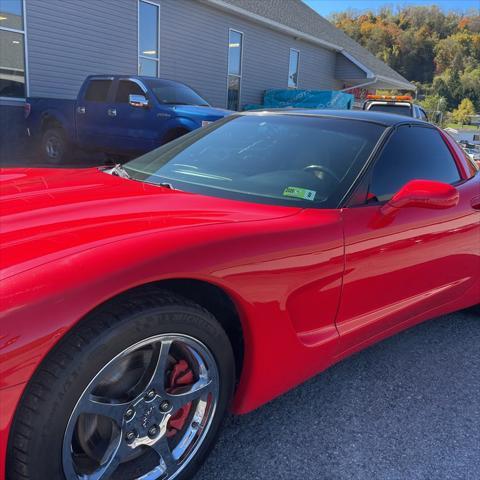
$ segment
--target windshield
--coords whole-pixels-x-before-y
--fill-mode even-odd
[[[134,179],[156,184],[164,183],[181,190],[213,196],[279,205],[327,208],[334,208],[348,190],[372,151],[385,127],[368,122],[327,117],[294,115],[256,114],[231,116],[189,134],[148,153],[124,165],[126,172]]]
[[[144,81],[150,88],[159,102],[163,104],[178,105],[210,106],[206,100],[205,100],[191,88],[184,84],[168,81],[149,79]]]
[[[399,115],[408,116],[412,116],[412,111],[411,106],[407,105],[400,105],[378,104],[373,104],[367,109],[370,111],[378,111],[386,113],[391,113]]]

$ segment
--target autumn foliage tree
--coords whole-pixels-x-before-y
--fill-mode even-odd
[[[436,6],[429,7],[406,7],[395,10],[383,8],[376,12],[359,13],[353,10],[337,14],[332,17],[333,23],[358,42],[409,80],[417,84],[421,93],[428,95],[437,95],[444,98],[449,109],[457,108],[463,98],[468,98],[477,110],[480,110],[480,11],[472,11],[467,14],[446,13]]]
[[[472,101],[465,97],[461,102],[458,108],[452,112],[452,119],[457,123],[461,125],[469,124],[472,116],[475,114],[475,109]]]

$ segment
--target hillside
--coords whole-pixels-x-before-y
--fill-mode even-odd
[[[472,101],[477,111],[480,111],[480,11],[476,10],[464,15],[456,13],[445,13],[436,6],[430,7],[407,7],[395,9],[384,8],[376,12],[359,13],[353,10],[334,15],[331,20],[335,25],[409,80],[417,84],[420,95],[425,95],[427,103],[434,105],[440,104],[445,111],[457,108],[461,101],[466,98]]]

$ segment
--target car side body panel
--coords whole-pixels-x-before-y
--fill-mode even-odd
[[[443,305],[447,305],[466,294],[465,306],[480,298],[479,284],[480,266],[480,213],[472,208],[471,201],[479,186],[477,179],[473,179],[459,186],[460,200],[456,207],[437,210],[418,208],[399,209],[395,214],[383,215],[377,205],[353,208],[344,210],[344,221],[346,244],[346,266],[342,301],[337,321],[337,325],[341,336],[340,351],[347,350],[381,332]]]

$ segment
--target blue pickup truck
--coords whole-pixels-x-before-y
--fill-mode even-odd
[[[180,136],[232,113],[231,111],[213,108],[197,93],[187,85],[174,81],[151,77],[95,75],[87,77],[82,86],[76,100],[45,98],[28,98],[26,105],[27,134],[40,144],[42,157],[46,162],[61,163],[73,147],[88,151],[100,151],[117,160],[123,157],[131,157],[151,150]]]

